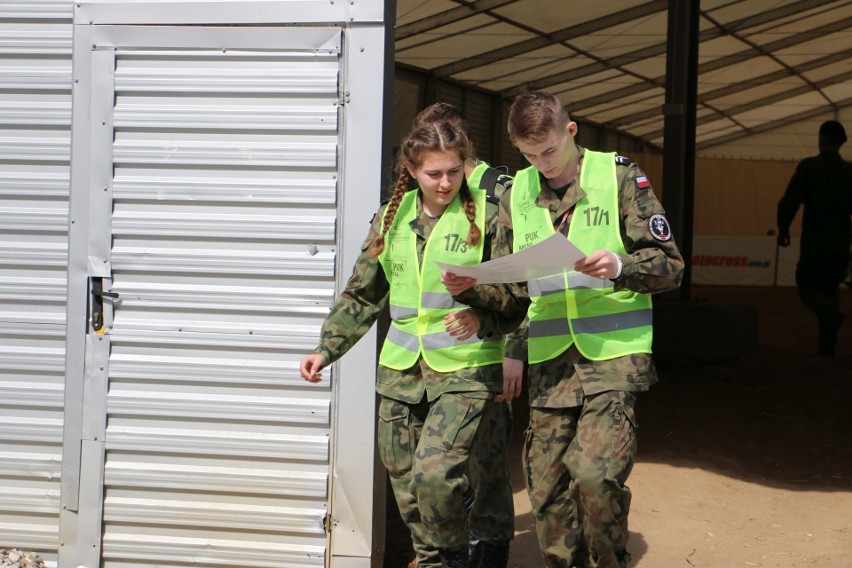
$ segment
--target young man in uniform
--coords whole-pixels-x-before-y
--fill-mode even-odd
[[[559,231],[588,255],[569,272],[527,283],[531,302],[527,331],[507,340],[505,374],[528,360],[530,415],[523,456],[528,490],[545,567],[622,568],[629,563],[627,520],[631,494],[625,483],[635,460],[636,446],[634,405],[637,392],[648,390],[658,379],[650,354],[652,341],[651,294],[678,288],[684,265],[661,206],[646,176],[632,160],[610,153],[593,152],[575,144],[578,128],[555,95],[532,91],[517,97],[510,108],[508,127],[510,138],[532,166],[517,173],[513,187],[501,197],[500,221],[508,245],[516,252],[535,244]]]
[[[819,325],[818,354],[834,357],[838,338],[838,331],[844,319],[840,311],[839,285],[846,278],[848,270],[852,205],[852,166],[840,156],[839,151],[848,138],[841,123],[832,120],[824,122],[819,129],[819,155],[801,160],[778,206],[777,215],[779,232],[778,245],[786,248],[790,243],[789,228],[800,207],[804,206],[800,252],[796,273],[796,281],[799,295],[804,304],[817,315]]]

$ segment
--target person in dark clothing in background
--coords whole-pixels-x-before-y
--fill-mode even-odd
[[[834,120],[824,122],[819,129],[819,155],[801,160],[777,208],[778,244],[785,247],[790,245],[789,228],[800,206],[804,206],[799,260],[796,272],[796,281],[799,295],[804,304],[816,314],[819,322],[818,354],[831,356],[835,354],[839,329],[844,319],[839,308],[839,285],[846,278],[852,225],[852,165],[844,160],[838,152],[847,139],[843,125]]]

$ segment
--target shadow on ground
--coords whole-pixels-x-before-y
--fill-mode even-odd
[[[699,361],[680,356],[656,355],[661,382],[637,400],[639,428],[639,461],[712,471],[749,482],[796,491],[852,491],[852,411],[852,324],[842,329],[836,358],[816,356],[816,319],[800,304],[794,288],[725,287],[692,287],[695,301],[720,305],[747,306],[756,313],[757,341],[741,349],[733,360],[722,352],[715,362],[704,356]],[[404,568],[413,556],[407,532],[391,499],[388,503],[385,568]],[[515,402],[515,429],[509,455],[516,495],[523,493],[520,459],[521,440],[528,415],[525,398]],[[537,542],[529,513],[516,516],[517,535],[512,549],[529,549],[528,559],[535,557]],[[720,330],[716,337],[694,332],[701,351],[728,346],[740,329]],[[631,533],[630,550],[636,564],[649,547],[640,534]],[[844,288],[840,298],[849,323],[852,319],[852,290]]]
[[[852,487],[852,446],[848,442],[852,429],[852,325],[842,329],[836,358],[816,356],[816,318],[800,304],[794,288],[701,287],[693,292],[708,302],[746,304],[757,309],[758,342],[736,359],[725,363],[697,365],[675,358],[657,360],[661,382],[639,398],[640,460],[708,469],[743,480],[794,490],[849,491]],[[852,314],[852,290],[842,289],[843,311]]]

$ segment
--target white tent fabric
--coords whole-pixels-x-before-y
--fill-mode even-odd
[[[666,69],[667,0],[607,0],[595,2],[568,0],[397,0],[396,62],[428,72],[436,78],[452,80],[510,97],[530,89],[543,89],[559,95],[575,118],[636,137],[658,148],[663,146],[663,107]],[[852,3],[848,0],[701,0],[697,124],[696,142],[699,157],[797,160],[816,153],[816,132],[821,121],[834,118],[852,128]]]

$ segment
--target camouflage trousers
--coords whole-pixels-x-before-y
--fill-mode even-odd
[[[436,401],[410,404],[382,397],[379,407],[378,433],[380,457],[388,471],[394,495],[402,518],[409,530],[419,566],[425,568],[440,567],[439,550],[465,548],[470,539],[509,541],[514,533],[514,511],[506,455],[506,445],[510,428],[507,405],[494,402],[492,392],[444,393]]]
[[[559,408],[531,408],[523,455],[525,479],[536,524],[536,530],[545,566],[551,568],[624,568],[630,560],[626,550],[628,538],[627,523],[631,494],[625,483],[633,467],[637,448],[634,411],[635,395],[629,392],[610,391],[587,397],[581,407]]]
[[[469,540],[505,542],[511,541],[514,536],[514,515],[513,494],[507,457],[507,446],[511,437],[512,425],[511,405],[507,403],[494,403],[482,423],[470,462],[470,475],[475,495],[469,516]]]

